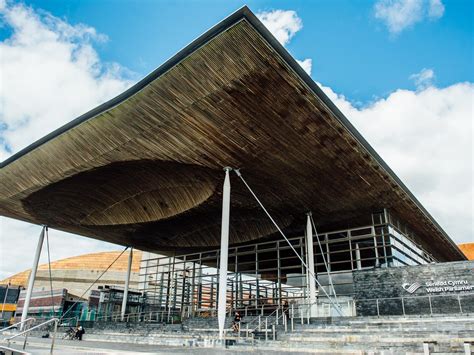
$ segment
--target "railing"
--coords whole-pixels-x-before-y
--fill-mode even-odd
[[[75,317],[62,318],[61,317],[59,326],[63,326],[67,325],[72,326],[70,325],[77,326],[79,323],[79,317],[77,316],[73,316]],[[69,322],[72,321],[74,322]]]
[[[23,355],[31,355],[30,353],[23,351],[21,351],[17,349],[11,348],[1,345],[0,346],[0,353],[3,354],[3,353],[8,354]]]
[[[7,327],[2,329],[0,329],[0,333],[1,333],[9,329],[11,329],[17,327],[18,325],[27,324],[31,321],[34,322],[35,320],[35,318],[31,317],[29,318],[28,318],[23,321],[18,322]]]
[[[124,322],[152,322],[154,321],[162,323],[170,323],[172,324],[176,321],[181,321],[183,312],[179,311],[164,310],[162,311],[138,312],[132,313],[128,313],[124,315]],[[122,317],[121,312],[117,312],[112,314],[104,315],[100,315],[95,317],[94,321],[99,321],[122,322]]]
[[[54,318],[37,325],[19,333],[12,336],[4,340],[8,341],[7,342],[7,346],[9,347],[12,339],[25,335],[25,339],[23,345],[23,350],[25,350],[27,343],[28,336],[31,331],[38,329],[46,325],[54,322],[54,330],[51,343],[50,354],[53,354],[53,352],[55,341],[57,331],[57,327],[59,322],[59,318]]]
[[[434,295],[412,296],[351,300],[339,302],[343,316],[348,317],[355,317],[358,305],[365,304],[365,307],[372,304],[375,310],[373,315],[379,316],[390,315],[396,315],[403,316],[416,315],[457,314],[474,313],[474,293],[462,293],[451,295]],[[271,331],[272,339],[275,339],[275,326],[278,326],[281,319],[285,331],[294,331],[296,323],[310,323],[311,318],[331,316],[331,304],[320,299],[316,302],[299,304],[295,303],[285,307],[279,306],[266,316],[262,305],[260,314],[250,322],[246,324],[246,329],[238,331],[245,332],[246,337],[250,337],[256,330],[265,332],[265,340],[269,339],[268,335]],[[425,302],[425,312],[419,312],[424,308],[419,306]],[[415,306],[417,312],[410,312]],[[442,303],[444,309],[436,305]],[[451,304],[447,303],[446,300],[452,300]],[[384,312],[385,308],[389,308],[390,312],[388,309]],[[275,319],[271,318],[275,315]]]

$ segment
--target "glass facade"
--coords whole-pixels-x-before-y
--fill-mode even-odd
[[[429,263],[435,260],[415,242],[414,235],[386,210],[372,215],[371,224],[349,229],[324,232],[313,237],[315,272],[319,285],[328,293],[336,292],[338,296],[352,297],[352,271],[378,267],[391,267]],[[307,272],[304,265],[285,240],[281,239],[263,242],[229,248],[227,292],[227,300],[232,309],[244,309],[248,311],[265,309],[270,310],[285,303],[307,303]],[[181,310],[194,313],[212,311],[217,308],[219,250],[211,250],[203,252],[173,256],[162,256],[151,254],[143,259],[140,270],[140,291],[144,292],[146,305],[145,311]],[[302,236],[289,238],[289,241],[303,259],[307,260],[306,238]],[[319,292],[319,298],[323,298],[324,292]],[[334,284],[331,288],[330,281]]]

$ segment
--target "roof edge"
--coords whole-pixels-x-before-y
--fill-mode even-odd
[[[17,160],[23,156],[51,140],[84,122],[102,113],[111,109],[136,94],[156,79],[206,43],[225,30],[244,18],[248,18],[249,14],[253,14],[246,5],[239,9],[205,32],[182,49],[157,68],[122,93],[111,99],[90,110],[51,132],[9,157],[0,163],[0,168],[3,168]]]
[[[296,61],[286,49],[271,33],[256,16],[255,14],[246,7],[245,16],[264,38],[290,66],[305,83],[323,102],[336,117],[348,130],[353,136],[394,180],[409,197],[435,227],[439,230],[442,235],[462,260],[467,260],[467,258],[454,241],[450,237],[427,210],[395,173],[354,126],[342,112],[329,98],[310,76]]]
[[[31,151],[39,147],[45,143],[86,121],[116,106],[134,95],[144,88],[154,80],[177,64],[187,56],[218,35],[224,30],[228,28],[245,18],[262,36],[288,64],[303,81],[320,99],[361,145],[393,179],[411,199],[427,218],[440,232],[445,239],[462,260],[467,260],[465,255],[437,222],[380,156],[315,82],[304,70],[247,6],[245,5],[212,27],[178,52],[160,66],[134,85],[119,95],[76,118],[19,151],[0,163],[0,169],[5,167]]]

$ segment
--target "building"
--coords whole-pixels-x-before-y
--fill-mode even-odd
[[[127,263],[127,255],[114,252],[103,252],[80,255],[51,262],[51,281],[50,281],[48,264],[39,265],[35,279],[34,288],[29,309],[29,315],[39,319],[52,316],[60,316],[67,312],[72,316],[87,319],[94,319],[100,314],[99,303],[90,302],[90,296],[95,292],[100,295],[100,289],[122,288],[122,294],[126,279]],[[2,319],[6,324],[14,317],[19,318],[22,314],[26,293],[25,289],[28,283],[31,270],[26,270],[0,281],[0,299],[4,300],[2,308]],[[129,288],[138,289],[138,276],[142,253],[137,249],[134,254],[131,270]],[[53,290],[53,296],[51,296],[51,286]],[[134,298],[131,293],[130,298]]]
[[[467,260],[465,256],[443,229],[340,111],[248,8],[244,7],[212,28],[124,93],[79,117],[4,161],[0,174],[0,213],[10,217],[163,255],[146,257],[140,271],[140,289],[147,293],[147,305],[150,309],[179,311],[188,313],[217,310],[222,335],[226,307],[270,311],[288,302],[294,305],[326,303],[338,313],[336,296],[353,298],[354,274],[368,269],[395,270],[400,267]]]
[[[464,244],[459,244],[459,247],[462,252],[463,252],[468,259],[469,260],[474,260],[474,243],[462,243]]]
[[[90,291],[88,289],[92,283],[112,264],[110,268],[97,282],[94,287],[109,285],[114,285],[123,286],[126,278],[127,262],[127,255],[125,254],[119,257],[119,252],[112,251],[86,254],[51,262],[51,268],[52,284],[54,289],[66,289],[70,294],[87,299]],[[48,264],[39,265],[34,286],[35,290],[40,291],[49,291],[51,288]],[[26,270],[0,281],[0,285],[5,284],[17,285],[23,288],[27,287],[28,282],[31,270]],[[138,274],[141,257],[141,251],[135,250],[130,281],[130,287],[134,288],[138,288]],[[118,258],[113,264],[112,263],[118,257]]]
[[[8,324],[13,318],[15,314],[17,308],[17,304],[19,296],[21,289],[21,287],[8,284],[0,285],[0,299],[2,303],[0,311],[0,326]]]
[[[92,290],[89,300],[89,312],[96,312],[97,316],[90,315],[87,319],[103,321],[118,319],[120,317],[124,294],[124,288],[115,286],[101,286],[96,290]],[[135,320],[140,318],[140,316],[143,311],[144,300],[143,293],[135,290],[129,290],[128,294],[127,307],[125,311],[127,315],[128,319],[131,317]]]
[[[84,299],[69,293],[67,289],[59,289],[39,290],[37,289],[32,292],[31,300],[28,311],[28,317],[33,317],[38,320],[64,316],[66,318],[71,318],[81,314],[82,309],[87,308],[87,304]],[[24,306],[26,295],[26,290],[21,290],[19,297],[15,317],[16,321],[20,320],[23,313]]]

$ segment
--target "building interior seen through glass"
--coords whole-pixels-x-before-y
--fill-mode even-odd
[[[353,291],[352,284],[352,271],[378,267],[392,267],[423,264],[435,261],[422,247],[416,244],[414,234],[386,209],[385,210],[371,215],[371,223],[350,229],[316,233],[313,238],[315,274],[319,286],[318,299],[323,300],[325,294],[331,295],[337,293],[338,297],[351,297]],[[308,273],[305,267],[307,259],[307,248],[305,235],[288,238],[291,244],[305,262],[304,265],[284,238],[237,246],[229,248],[227,292],[228,302],[233,309],[251,309],[270,308],[290,302],[306,302],[308,295]],[[167,309],[180,310],[214,310],[217,306],[218,285],[219,249],[191,254],[173,256],[162,256],[151,254],[142,260],[140,272],[140,289],[146,296],[146,311],[155,311]]]

